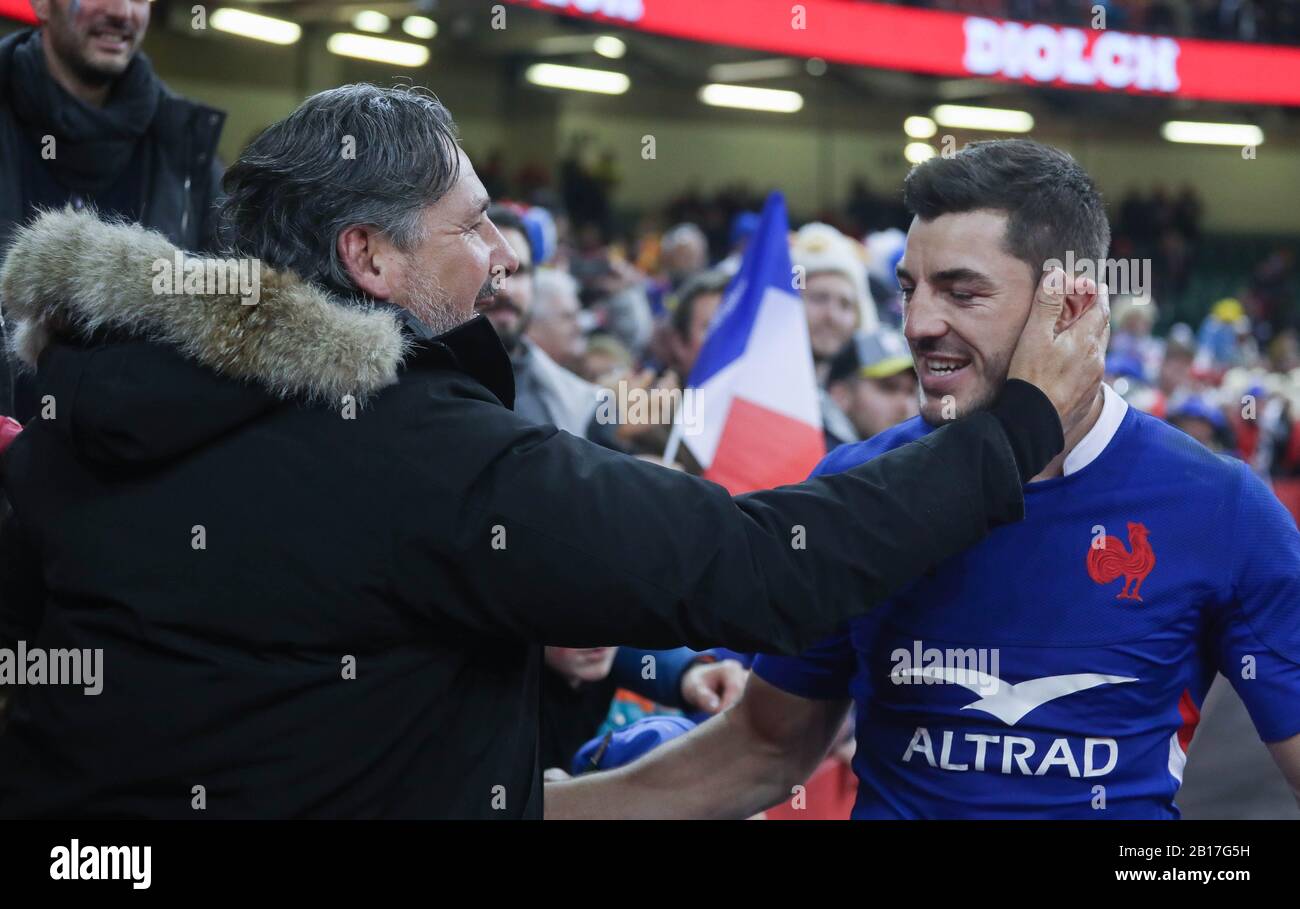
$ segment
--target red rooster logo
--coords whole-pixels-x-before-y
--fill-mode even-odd
[[[1087,569],[1090,577],[1097,584],[1108,584],[1122,576],[1125,582],[1116,599],[1132,599],[1141,602],[1140,587],[1155,565],[1155,555],[1148,541],[1149,532],[1143,523],[1127,522],[1128,534],[1131,550],[1119,538],[1107,535],[1102,538],[1101,543],[1090,548],[1087,558]]]

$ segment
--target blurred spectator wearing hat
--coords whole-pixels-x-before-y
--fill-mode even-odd
[[[849,344],[831,361],[827,390],[838,409],[848,419],[857,438],[863,440],[919,414],[917,383],[910,351],[902,336],[892,329],[881,328],[874,332],[855,334]]]
[[[826,391],[831,361],[849,342],[855,331],[872,332],[879,326],[876,309],[867,286],[866,270],[860,245],[829,225],[811,222],[795,234],[791,251],[792,263],[796,271],[796,285],[803,297],[815,370],[821,395],[823,422],[829,449],[856,439],[843,415]]]
[[[1189,394],[1171,402],[1167,419],[1169,423],[1191,436],[1207,448],[1218,453],[1228,453],[1233,447],[1226,417],[1209,394]]]
[[[1112,299],[1112,333],[1108,353],[1131,358],[1139,364],[1139,379],[1148,383],[1155,381],[1164,352],[1162,343],[1151,334],[1158,315],[1157,304],[1148,296],[1122,295]]]
[[[868,290],[876,305],[877,315],[881,322],[897,327],[902,323],[902,309],[901,288],[895,270],[905,251],[906,234],[896,227],[868,234],[863,240],[866,256],[868,283]]]
[[[1113,344],[1106,358],[1105,381],[1132,407],[1162,419],[1166,417],[1167,399],[1163,393],[1147,380],[1147,373],[1139,356],[1131,352],[1116,351]],[[1158,362],[1154,368],[1159,371]]]
[[[1235,298],[1225,298],[1217,302],[1203,321],[1197,336],[1199,350],[1197,365],[1205,369],[1224,369],[1234,366],[1253,366],[1258,360],[1258,349],[1251,335],[1251,322],[1239,300]]]

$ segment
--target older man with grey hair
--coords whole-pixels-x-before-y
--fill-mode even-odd
[[[514,415],[511,365],[494,330],[474,309],[518,263],[489,217],[487,193],[459,145],[449,111],[426,92],[353,85],[319,93],[255,139],[226,175],[228,255],[259,278],[257,304],[210,281],[223,263],[183,257],[163,235],[73,212],[50,213],[20,232],[0,274],[0,288],[18,326],[17,351],[55,407],[23,432],[4,459],[15,512],[0,531],[0,648],[103,650],[103,693],[35,683],[18,687],[0,750],[0,815],[540,817],[537,709],[541,645],[727,646],[744,651],[797,652],[930,567],[1023,513],[1022,484],[1062,448],[1062,435],[1101,373],[1101,322],[1051,331],[1060,308],[1047,299],[1027,324],[1002,400],[894,453],[838,476],[732,499],[721,487],[599,447]],[[183,284],[156,281],[168,261],[186,271]]]
[[[527,331],[527,338],[559,365],[571,370],[577,367],[585,349],[585,340],[581,317],[580,289],[575,279],[566,272],[551,267],[538,270],[535,282],[533,315]]]

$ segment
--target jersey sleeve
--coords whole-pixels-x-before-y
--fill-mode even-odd
[[[847,631],[821,641],[795,658],[761,654],[754,659],[752,671],[769,683],[790,694],[814,700],[835,700],[850,697],[850,682],[854,672],[856,657]]]
[[[848,631],[842,631],[816,644],[797,657],[758,654],[750,668],[765,681],[788,693],[809,699],[832,700],[850,697],[849,687],[855,669],[856,657]],[[837,473],[869,460],[893,446],[880,446],[879,436],[874,444],[864,442],[840,446],[826,456],[812,471],[809,478]]]
[[[1295,521],[1271,491],[1243,465],[1237,519],[1222,537],[1223,545],[1231,547],[1233,568],[1228,609],[1218,627],[1216,645],[1219,671],[1227,677],[1244,703],[1263,741],[1279,742],[1300,733],[1300,534]]]

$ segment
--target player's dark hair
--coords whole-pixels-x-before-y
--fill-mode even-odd
[[[904,181],[904,201],[910,212],[927,222],[942,215],[984,210],[1004,211],[1008,219],[1003,244],[1008,253],[1028,263],[1036,280],[1048,259],[1065,261],[1067,249],[1078,259],[1104,260],[1109,250],[1110,230],[1101,196],[1089,175],[1067,152],[1026,139],[972,142],[952,157],[936,156],[914,167]]]

